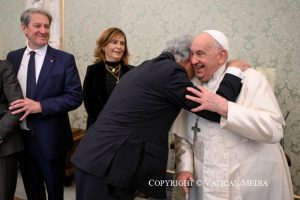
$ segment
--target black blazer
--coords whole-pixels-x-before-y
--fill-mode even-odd
[[[95,122],[99,114],[103,108],[116,84],[116,80],[107,80],[107,72],[104,62],[100,62],[95,64],[88,66],[83,85],[83,96],[84,104],[86,111],[88,115],[87,122],[87,129]],[[120,78],[131,69],[133,68],[133,66],[122,64],[121,67]]]
[[[137,190],[152,197],[159,198],[163,198],[166,196],[164,186],[160,187],[153,187],[149,186],[149,180],[164,180],[165,176],[168,153],[168,133],[171,125],[178,114],[181,108],[190,109],[197,106],[197,104],[186,99],[186,88],[193,85],[190,81],[184,68],[175,62],[173,55],[165,53],[150,61],[146,61],[125,75],[116,87],[106,105],[100,114],[97,120],[89,129],[77,148],[72,158],[74,165],[83,170],[98,177],[106,178],[106,183],[124,188],[132,188]],[[241,89],[241,82],[239,78],[227,74],[220,85],[219,92],[226,94],[227,99],[234,100]],[[219,121],[220,116],[212,114],[208,116],[200,111],[199,115],[211,120]]]

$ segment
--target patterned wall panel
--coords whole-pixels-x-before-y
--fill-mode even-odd
[[[292,160],[291,170],[295,192],[300,194],[300,86],[299,76],[300,72],[300,0],[254,0],[250,1],[238,0],[230,0],[226,1],[220,0],[204,0],[200,1],[194,0],[108,0],[91,0],[87,1],[75,0],[65,0],[65,50],[75,55],[82,80],[85,74],[87,65],[93,63],[93,51],[95,47],[95,40],[105,28],[113,26],[120,27],[126,33],[131,57],[130,63],[136,65],[159,54],[167,41],[175,36],[186,33],[195,34],[205,29],[217,29],[223,31],[229,38],[231,45],[230,58],[243,58],[252,63],[254,67],[275,67],[275,93],[283,112],[290,111],[285,130],[285,150]],[[7,52],[24,45],[25,40],[21,33],[19,26],[19,17],[24,5],[24,1],[16,0],[1,0],[0,5],[0,58],[4,58]],[[86,114],[82,106],[70,114],[73,126],[85,128]]]
[[[7,0],[3,0],[1,1],[0,2],[0,35],[0,59],[5,59],[8,52],[18,47],[25,46],[26,43],[25,38],[22,33],[20,26],[20,15],[21,13],[24,9],[24,5],[25,5],[24,1],[17,0],[5,1]]]

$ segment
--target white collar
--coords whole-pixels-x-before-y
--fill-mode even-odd
[[[43,56],[46,54],[48,45],[45,45],[40,48],[33,50],[27,45],[26,51],[25,49],[27,55],[30,55],[28,54],[32,51],[35,51],[36,53],[37,54]]]
[[[220,83],[222,78],[224,74],[226,69],[226,65],[225,64],[223,65],[214,73],[212,78],[207,82],[205,83],[201,83],[201,81],[195,76],[192,80],[192,82],[196,85],[202,85],[206,88],[211,91],[213,91],[215,92],[217,88],[216,88],[219,84]]]
[[[224,75],[226,68],[225,64],[221,66],[213,75],[212,80],[211,78],[208,82],[212,81],[216,81],[214,80],[217,79],[222,76]]]

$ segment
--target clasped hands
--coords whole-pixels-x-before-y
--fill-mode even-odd
[[[20,119],[20,121],[22,121],[30,114],[34,113],[38,113],[42,112],[42,111],[41,107],[40,102],[35,101],[31,99],[25,98],[24,99],[20,99],[13,101],[10,105],[9,109],[11,112],[11,114],[15,115],[20,113],[24,113]]]

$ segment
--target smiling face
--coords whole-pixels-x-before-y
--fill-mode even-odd
[[[191,62],[194,68],[195,74],[200,80],[200,81],[205,82],[209,81],[213,76],[213,75],[225,62],[227,58],[227,54],[225,50],[219,47],[215,40],[208,34],[207,33],[203,33],[197,36],[196,36],[192,43],[191,48],[192,55]]]
[[[30,16],[30,21],[28,25],[22,24],[22,30],[23,32],[26,36],[28,40],[28,46],[32,49],[34,50],[39,48],[47,44],[48,44],[49,39],[50,35],[50,25],[49,20],[47,16],[39,13],[32,13]]]
[[[111,39],[107,45],[103,48],[105,56],[105,60],[108,61],[113,62],[117,62],[121,60],[125,50],[125,44],[126,46],[125,37],[122,35],[116,35],[115,37]]]

